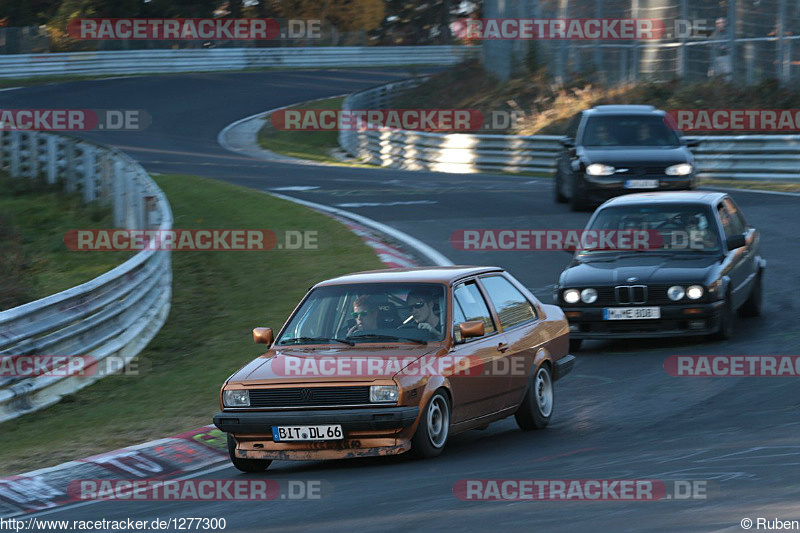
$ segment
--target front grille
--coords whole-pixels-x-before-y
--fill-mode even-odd
[[[346,387],[294,387],[290,388],[249,390],[250,407],[297,407],[320,406],[357,405],[370,404],[369,386],[348,386]]]
[[[640,303],[650,305],[688,304],[695,303],[703,303],[708,301],[708,296],[706,292],[699,300],[691,300],[685,299],[675,302],[668,298],[667,293],[669,287],[675,284],[655,284],[651,285],[647,285],[607,287],[595,287],[598,293],[598,297],[595,303],[591,304],[594,307],[636,304]],[[581,302],[573,305],[588,305]],[[628,287],[636,287],[629,291]],[[687,287],[688,283],[682,286]]]
[[[628,285],[626,286],[619,286],[615,287],[615,293],[616,303],[621,304],[643,304],[647,302],[648,293],[647,286],[643,285]]]

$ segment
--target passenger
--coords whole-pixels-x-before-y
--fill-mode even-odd
[[[405,322],[405,327],[409,327],[408,322],[413,319],[413,323],[419,329],[427,331],[435,337],[441,337],[442,331],[440,320],[434,310],[434,303],[435,298],[429,293],[421,291],[413,291],[409,295],[406,301],[407,305],[411,308],[411,314]]]

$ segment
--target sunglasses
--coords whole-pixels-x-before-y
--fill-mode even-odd
[[[353,312],[352,315],[353,318],[357,318],[362,317],[362,318],[372,313],[374,311],[361,311],[359,312]]]
[[[426,302],[422,301],[420,301],[413,304],[410,304],[410,308],[411,307],[415,309],[420,309],[426,305]]]

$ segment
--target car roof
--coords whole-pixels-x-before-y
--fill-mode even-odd
[[[677,191],[673,192],[652,192],[625,194],[611,199],[600,206],[603,208],[614,206],[647,204],[656,203],[692,203],[708,205],[714,205],[721,199],[728,195],[722,192],[706,191]]]
[[[491,266],[481,266],[455,265],[454,266],[434,267],[397,268],[359,272],[348,274],[320,282],[314,287],[362,283],[384,283],[388,282],[409,283],[432,283],[449,284],[459,279],[470,276],[490,272],[503,272],[503,268]]]
[[[622,115],[626,114],[637,115],[665,115],[664,111],[659,110],[655,107],[651,105],[599,105],[585,111],[587,115],[597,114]]]

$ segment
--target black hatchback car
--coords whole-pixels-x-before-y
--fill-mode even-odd
[[[762,284],[766,263],[759,253],[760,233],[748,224],[737,205],[727,194],[716,192],[687,191],[629,194],[607,201],[596,210],[585,228],[595,233],[625,230],[642,230],[657,237],[644,249],[587,249],[575,251],[571,264],[562,272],[553,297],[569,319],[571,347],[576,350],[584,339],[600,339],[710,335],[723,339],[732,336],[735,310],[742,316],[758,316],[761,310]]]
[[[602,105],[581,112],[573,117],[561,142],[562,148],[558,157],[554,186],[555,200],[560,203],[569,202],[572,209],[576,211],[624,193],[652,190],[692,190],[696,184],[694,158],[688,147],[696,144],[685,142],[679,131],[668,126],[665,112],[648,105]]]

